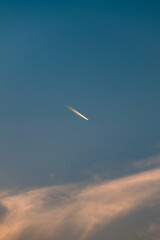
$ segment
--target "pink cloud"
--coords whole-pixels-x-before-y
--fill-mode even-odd
[[[7,195],[2,193],[0,195],[2,205],[6,210],[6,212],[0,223],[0,240],[13,240],[40,239],[51,240],[74,239],[81,240],[92,239],[95,233],[102,230],[103,227],[117,219],[141,208],[147,207],[158,203],[160,198],[160,169],[150,171],[144,172],[119,179],[103,182],[96,184],[79,184],[55,186],[37,189],[24,192]]]

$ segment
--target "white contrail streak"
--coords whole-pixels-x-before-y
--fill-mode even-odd
[[[67,106],[67,108],[78,115],[86,120],[90,120],[87,118],[76,110],[70,106]]]

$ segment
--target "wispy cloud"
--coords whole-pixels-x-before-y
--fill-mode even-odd
[[[143,160],[137,161],[134,163],[134,166],[137,168],[143,169],[146,168],[160,167],[160,155],[155,155],[157,156],[153,156]]]
[[[93,235],[102,229],[103,227],[117,219],[141,208],[148,207],[151,203],[153,205],[160,201],[160,169],[149,171],[111,181],[104,182],[85,185],[79,184],[55,186],[51,187],[37,189],[10,195],[0,194],[1,198],[1,203],[5,212],[4,216],[1,220],[0,225],[0,240],[16,240],[41,239],[50,240],[75,239],[80,240],[93,239]]]
[[[160,238],[160,221],[158,220],[157,222],[153,222],[149,224],[149,226],[147,230],[139,233],[140,239],[151,240],[159,240]]]

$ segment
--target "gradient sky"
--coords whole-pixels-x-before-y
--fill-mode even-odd
[[[98,179],[112,179],[139,172],[135,166],[136,162],[156,156],[160,153],[160,112],[159,108],[160,98],[160,3],[156,1],[38,1],[18,1],[0,1],[0,138],[0,190],[34,188],[87,181]],[[68,104],[90,119],[86,121],[67,109]],[[105,238],[102,233],[101,239]]]

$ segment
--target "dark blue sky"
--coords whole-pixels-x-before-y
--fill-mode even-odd
[[[0,177],[1,187],[21,187],[42,186],[57,183],[71,182],[89,179],[90,172],[101,174],[111,177],[113,172],[120,174],[123,169],[137,159],[141,159],[159,153],[160,112],[159,108],[160,96],[160,6],[156,1],[72,1],[0,1],[0,8],[0,132]],[[84,120],[68,110],[65,105],[70,105],[88,117],[89,121]],[[54,179],[49,177],[51,173],[55,174]]]

